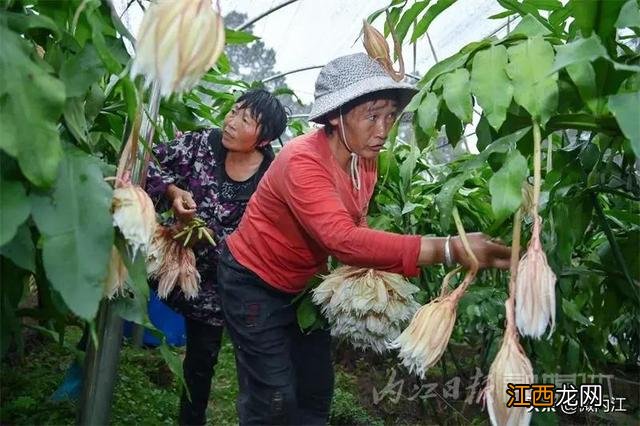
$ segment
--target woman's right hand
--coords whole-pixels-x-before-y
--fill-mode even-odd
[[[182,224],[187,224],[195,217],[197,205],[193,199],[192,194],[174,185],[170,185],[167,189],[167,196],[171,202],[174,215]]]
[[[511,249],[500,242],[492,239],[487,235],[479,233],[468,233],[466,236],[471,249],[478,262],[479,269],[491,268],[508,269],[510,264]],[[468,255],[459,236],[451,238],[451,245],[453,253],[453,260],[457,263],[462,264],[466,269],[470,268],[472,264],[471,259]]]

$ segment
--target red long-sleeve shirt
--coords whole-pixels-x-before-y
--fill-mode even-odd
[[[228,247],[238,262],[255,273],[266,282],[283,292],[296,293],[302,290],[310,278],[325,266],[329,254],[346,264],[399,273],[408,276],[418,275],[417,263],[420,247],[420,237],[416,235],[403,235],[370,229],[366,225],[367,208],[377,179],[377,161],[360,159],[361,187],[359,191],[354,189],[349,175],[339,165],[330,149],[327,137],[322,129],[291,140],[276,157],[251,199],[236,231],[227,238]]]

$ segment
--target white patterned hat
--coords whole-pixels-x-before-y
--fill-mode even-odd
[[[377,61],[373,60],[366,53],[357,53],[337,58],[329,62],[322,68],[315,85],[314,102],[308,119],[316,122],[328,113],[337,109],[348,102],[364,95],[382,90],[397,89],[400,95],[399,99],[401,110],[405,107],[418,90],[412,84],[394,81]]]

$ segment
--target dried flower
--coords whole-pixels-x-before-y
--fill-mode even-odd
[[[401,81],[405,76],[403,59],[401,46],[397,39],[394,30],[391,31],[394,43],[394,50],[398,58],[400,69],[396,72],[393,67],[393,62],[390,55],[389,47],[385,38],[382,34],[364,19],[362,32],[363,34],[363,44],[367,53],[372,59],[377,61],[388,74],[396,81]]]
[[[134,257],[140,248],[146,254],[154,234],[156,227],[155,209],[152,201],[146,192],[138,186],[127,183],[123,183],[114,190],[112,202],[113,220],[114,225],[118,227],[132,249]]]
[[[508,323],[501,347],[490,368],[486,386],[483,392],[486,405],[489,412],[491,423],[495,426],[511,425],[516,426],[529,424],[531,416],[526,407],[507,407],[507,402],[510,398],[507,392],[508,384],[533,384],[533,368],[523,349],[519,343],[516,329]],[[509,300],[505,303],[508,319],[512,314]],[[521,400],[526,395],[520,395]]]
[[[399,356],[410,372],[414,372],[423,378],[427,370],[439,360],[446,349],[456,320],[458,301],[462,296],[466,287],[461,286],[453,292],[447,294],[448,283],[451,277],[460,270],[456,268],[444,278],[440,297],[421,307],[415,314],[409,325],[388,347],[400,349]]]
[[[368,348],[380,353],[386,350],[386,343],[399,335],[401,325],[408,321],[419,306],[413,299],[413,294],[419,290],[399,275],[366,268],[343,266],[333,271],[313,292],[313,301],[321,307],[331,326],[332,335],[347,338],[355,348]]]
[[[556,276],[548,264],[545,253],[542,249],[540,238],[540,226],[541,220],[538,215],[534,215],[533,233],[526,253],[519,262],[515,289],[516,323],[521,334],[537,338],[541,337],[547,327],[551,323],[549,335],[553,332],[555,321],[555,290]]]
[[[104,295],[110,299],[117,295],[122,294],[125,288],[125,282],[128,277],[128,271],[116,246],[112,246],[112,249],[109,264],[107,277],[104,281]]]
[[[136,45],[136,54],[132,68],[132,75],[145,75],[148,84],[155,80],[159,85],[160,93],[163,96],[176,92],[180,92],[191,89],[209,69],[213,66],[224,49],[225,35],[224,23],[219,13],[213,10],[210,0],[158,0],[151,4],[145,13],[139,32]]]
[[[158,297],[165,300],[177,285],[188,300],[197,297],[201,277],[196,267],[196,259],[192,248],[186,247],[179,241],[174,239],[174,235],[178,232],[176,229],[158,226],[153,239],[147,258],[147,272],[150,277],[158,280]]]

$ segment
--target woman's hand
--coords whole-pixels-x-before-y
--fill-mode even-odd
[[[167,189],[166,194],[169,199],[170,200],[175,217],[183,224],[187,224],[195,217],[197,205],[193,199],[192,194],[174,185],[170,185]]]
[[[510,263],[511,249],[500,242],[493,240],[488,236],[482,233],[469,233],[466,235],[470,247],[476,257],[480,269],[489,268],[509,269]],[[459,236],[451,238],[451,248],[454,261],[467,268],[471,268],[471,260],[467,253]]]

